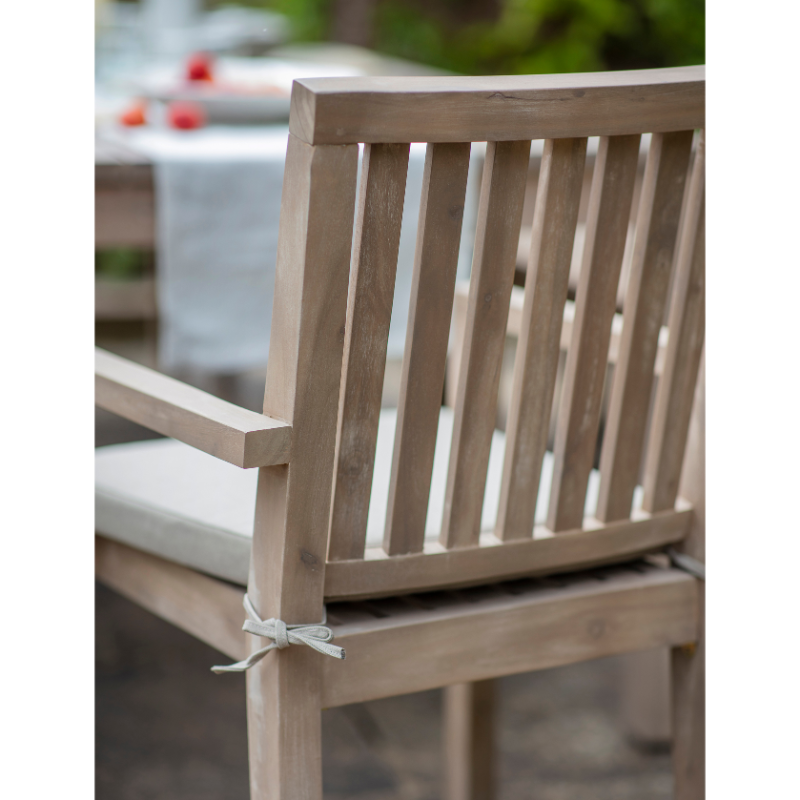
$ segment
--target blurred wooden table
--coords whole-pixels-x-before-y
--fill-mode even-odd
[[[98,134],[95,139],[95,249],[131,248],[151,251],[155,249],[155,198],[153,164],[141,154],[116,142],[109,141]],[[95,318],[102,321],[155,319],[157,315],[155,281],[151,274],[138,279],[122,281],[99,277],[96,281]]]

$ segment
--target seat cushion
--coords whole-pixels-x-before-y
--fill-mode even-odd
[[[174,440],[160,439],[98,448],[96,452],[96,531],[104,536],[164,558],[243,585],[247,583],[254,516],[257,469],[244,470]],[[387,506],[397,409],[385,409],[380,414],[374,474],[367,529],[367,547],[381,546]],[[441,526],[453,423],[453,410],[443,407],[440,414],[426,527],[426,538],[437,538]],[[494,431],[482,515],[482,530],[492,530],[497,516],[505,443],[504,432]],[[535,519],[542,523],[546,514],[553,468],[553,455],[545,453]],[[585,513],[595,513],[600,476],[593,469],[589,482]]]

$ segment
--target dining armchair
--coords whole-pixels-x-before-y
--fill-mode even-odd
[[[451,685],[447,709],[448,797],[489,797],[483,705],[488,679],[660,646],[674,648],[673,705],[682,730],[673,751],[678,799],[703,797],[703,586],[691,570],[640,560],[671,547],[678,563],[692,566],[679,551],[702,531],[702,502],[679,495],[688,434],[704,339],[704,137],[704,68],[544,76],[309,79],[294,82],[282,201],[270,348],[262,415],[239,407],[103,351],[97,351],[96,403],[170,438],[99,448],[96,471],[97,574],[101,581],[236,660],[214,669],[246,671],[251,798],[321,800],[321,709]],[[400,394],[397,409],[380,409],[410,142],[428,143]],[[442,398],[471,143],[487,142],[463,342],[453,409],[442,406]],[[506,431],[495,431],[496,405],[532,139],[545,139]],[[636,239],[599,470],[594,468],[601,400],[642,132],[652,134],[636,221]],[[599,136],[553,453],[546,446],[587,145],[590,136]],[[674,270],[666,345],[647,439],[645,433],[668,284]]]

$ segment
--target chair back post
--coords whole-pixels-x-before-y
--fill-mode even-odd
[[[290,624],[319,622],[322,606],[330,498],[347,297],[357,169],[358,146],[311,146],[290,135],[283,188],[270,349],[263,412],[293,426],[293,451],[289,464],[259,471],[251,570],[248,591],[261,617],[274,616]]]
[[[263,412],[293,425],[293,449],[289,464],[259,470],[248,594],[261,619],[276,617],[288,624],[319,623],[322,617],[329,511],[345,321],[357,171],[358,145],[312,146],[289,135],[283,187],[270,348]],[[308,763],[321,757],[320,682],[319,654],[303,647],[290,647],[247,674],[249,753],[252,799],[322,798],[319,772]],[[257,637],[249,637],[252,651],[264,645]]]
[[[688,800],[699,800],[704,797],[705,777],[705,741],[706,737],[705,714],[705,582],[698,584],[698,633],[696,642],[688,646],[673,648],[671,652],[671,678],[673,749],[672,755],[676,797]],[[678,496],[692,503],[693,518],[688,537],[675,548],[705,564],[705,357],[703,352],[700,363]]]

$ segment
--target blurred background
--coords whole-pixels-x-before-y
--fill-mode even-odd
[[[705,13],[703,0],[255,0],[231,4],[203,0],[96,1],[95,199],[96,344],[254,410],[261,408],[269,340],[272,288],[291,83],[295,78],[342,75],[526,74],[666,67],[705,63]],[[219,654],[100,586],[97,590],[97,798],[247,798],[244,678],[209,673]],[[499,798],[671,798],[665,695],[652,700],[645,715],[623,708],[620,687],[635,673],[664,671],[663,654],[654,653],[635,667],[617,658],[498,681]],[[431,693],[324,712],[325,793],[329,798],[435,798],[440,796],[440,694]],[[425,148],[414,144],[411,154],[383,403],[396,405]],[[459,269],[462,291],[468,279],[483,150],[473,145]],[[533,143],[515,283],[522,291],[542,143]],[[157,437],[152,432],[97,409],[96,446]],[[496,424],[503,429],[510,371],[504,369]],[[594,149],[590,140],[585,195],[590,183]],[[516,342],[510,337],[504,359],[510,368]],[[448,366],[445,401],[453,381],[454,354]],[[619,312],[627,278],[623,265]]]
[[[130,0],[124,1],[96,0],[99,50],[126,50],[128,54],[156,49],[180,51],[182,45],[211,47],[253,55],[267,55],[274,46],[288,43],[335,42],[365,47],[376,52],[466,74],[517,74],[677,66],[705,62],[705,7],[702,0],[404,0],[243,0],[235,3],[210,0]]]

